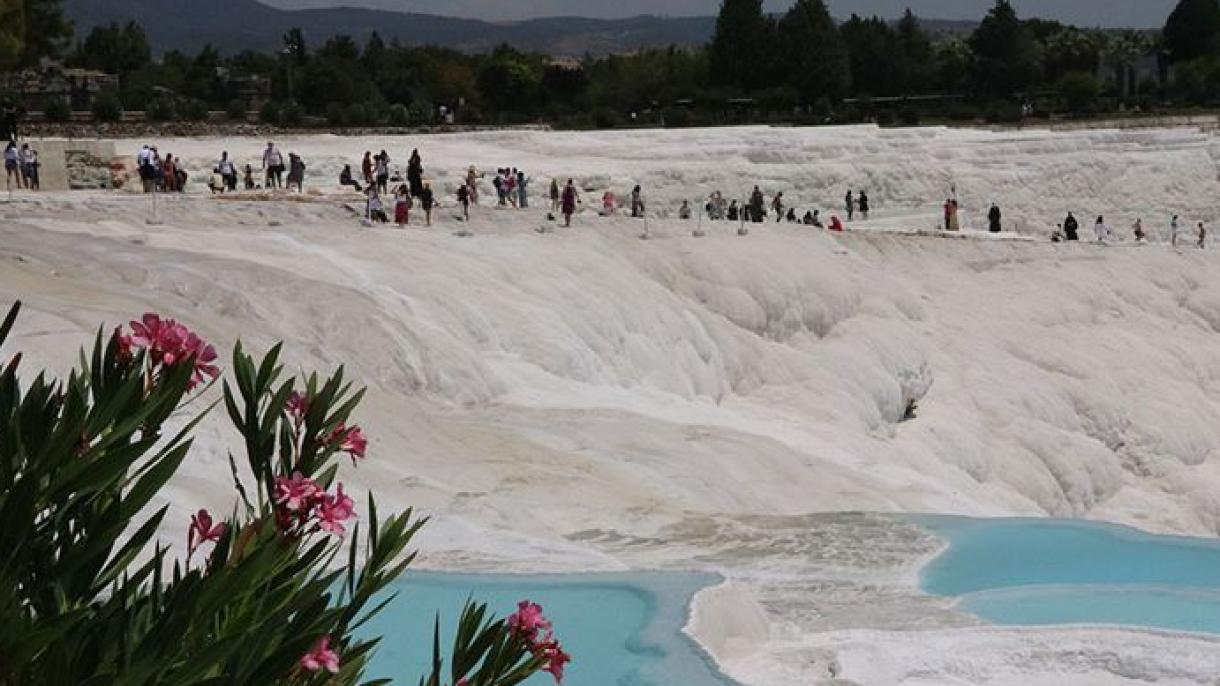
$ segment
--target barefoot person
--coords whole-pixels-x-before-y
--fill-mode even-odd
[[[275,147],[274,143],[269,141],[263,155],[262,161],[266,176],[264,186],[265,189],[276,188],[281,188],[283,185],[283,175],[285,168],[283,157],[279,150]]]
[[[479,196],[478,191],[478,180],[482,175],[477,171],[476,166],[472,165],[468,168],[465,182],[468,189],[468,196],[471,203],[477,205]]]
[[[14,182],[21,189],[21,179],[19,167],[19,153],[15,142],[11,140],[7,144],[4,151],[4,163],[6,174],[6,190],[11,190]]]
[[[431,221],[432,211],[435,201],[434,194],[430,183],[424,183],[420,195],[420,204],[425,213],[426,226],[431,226]]]
[[[460,185],[457,190],[456,197],[462,209],[462,217],[463,221],[469,221],[470,218],[469,213],[470,198],[468,186],[464,185]]]
[[[385,213],[383,203],[378,192],[375,184],[367,187],[366,192],[368,199],[368,219],[373,222],[384,223],[388,222],[388,218]]]
[[[580,200],[572,179],[569,179],[563,190],[561,201],[561,205],[565,220],[565,227],[571,227],[571,219],[576,209],[576,205]]]
[[[395,221],[399,228],[405,228],[409,223],[409,211],[412,205],[409,189],[406,184],[400,184],[395,191],[395,202],[394,207]]]
[[[1106,225],[1102,216],[1098,216],[1094,226],[1097,243],[1104,243],[1110,234],[1110,228]]]
[[[523,209],[528,208],[528,193],[527,188],[532,179],[526,176],[525,171],[519,170],[517,173],[516,187],[518,196],[518,207]]]
[[[296,188],[298,192],[303,192],[303,180],[306,167],[301,157],[291,151],[289,154],[289,171],[285,188],[287,189]]]

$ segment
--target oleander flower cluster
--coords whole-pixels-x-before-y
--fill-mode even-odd
[[[135,350],[147,351],[147,359],[154,372],[182,363],[193,364],[193,370],[187,390],[192,390],[204,381],[218,376],[219,368],[215,363],[217,356],[215,349],[187,327],[172,319],[164,319],[154,313],[146,313],[140,320],[129,322],[130,334],[119,333],[118,340],[121,359],[131,360]]]
[[[282,532],[293,535],[303,535],[320,531],[341,536],[346,533],[345,522],[355,516],[354,501],[344,493],[342,483],[338,484],[334,493],[328,493],[315,481],[304,476],[299,472],[295,472],[290,476],[277,476],[274,496],[276,520]]]
[[[558,684],[562,682],[565,666],[571,659],[554,635],[551,621],[546,618],[541,606],[525,599],[518,604],[518,610],[506,618],[509,630],[524,641],[533,655],[543,661],[544,665],[541,670],[550,673]]]

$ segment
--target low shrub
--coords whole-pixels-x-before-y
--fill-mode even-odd
[[[48,122],[59,123],[68,122],[71,118],[72,111],[68,102],[62,99],[54,99],[47,104],[43,111],[45,117]]]
[[[121,103],[117,94],[112,91],[102,91],[96,95],[91,104],[91,111],[93,116],[96,121],[104,123],[111,123],[121,120],[123,113],[123,108]]]
[[[229,101],[225,110],[227,118],[232,121],[239,122],[246,121],[249,109],[246,101],[242,99],[238,98]]]

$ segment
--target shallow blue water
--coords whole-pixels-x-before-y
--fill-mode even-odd
[[[603,575],[552,575],[540,576],[409,573],[395,590],[401,591],[399,598],[361,630],[365,635],[384,635],[367,674],[369,678],[392,677],[395,684],[416,684],[431,659],[433,620],[438,611],[441,617],[442,656],[452,643],[455,622],[468,596],[489,604],[490,610],[501,618],[515,610],[518,600],[528,599],[541,604],[573,660],[568,667],[564,683],[582,686],[725,686],[733,683],[720,675],[703,652],[680,631],[686,620],[690,599],[696,590],[720,580],[713,575],[644,573]],[[542,673],[525,682],[526,686],[540,686],[553,683],[551,676]]]
[[[995,623],[1017,625],[1062,624],[1113,624],[1220,633],[1220,542],[1208,539],[1151,535],[1125,527],[1078,521],[1017,519],[980,520],[956,517],[926,516],[914,519],[947,540],[950,547],[921,571],[921,587],[930,594],[960,598],[958,607]]]

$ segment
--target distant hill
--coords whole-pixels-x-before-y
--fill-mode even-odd
[[[954,20],[920,19],[920,26],[935,40],[966,36],[973,32],[979,25],[979,21],[969,20]]]
[[[375,30],[388,41],[394,37],[406,45],[437,45],[469,52],[484,51],[504,42],[523,50],[538,51],[560,56],[599,55],[634,51],[644,47],[703,44],[711,37],[715,21],[713,17],[668,18],[645,16],[615,20],[558,17],[507,23],[497,23],[420,14],[349,8],[282,10],[251,0],[65,0],[65,11],[75,22],[78,37],[86,35],[94,26],[134,20],[143,25],[156,52],[177,49],[193,53],[209,42],[228,55],[246,49],[271,50],[280,48],[282,34],[294,27],[302,28],[308,42],[316,46],[332,35],[347,34],[361,41]]]
[[[253,0],[65,0],[65,10],[75,23],[78,37],[83,37],[95,26],[134,20],[143,25],[157,54],[174,48],[192,53],[209,43],[229,55],[246,49],[279,50],[283,33],[296,26],[303,30],[309,43],[316,46],[335,34],[347,34],[361,42],[375,30],[387,41],[395,38],[407,45],[435,45],[470,52],[483,52],[505,42],[519,49],[561,56],[601,55],[630,52],[649,47],[700,45],[709,41],[714,31],[715,17],[671,17],[641,16],[625,19],[601,19],[557,17],[502,23],[383,10],[347,8],[284,10]],[[961,35],[972,31],[978,22],[964,21],[920,20],[934,38]]]

